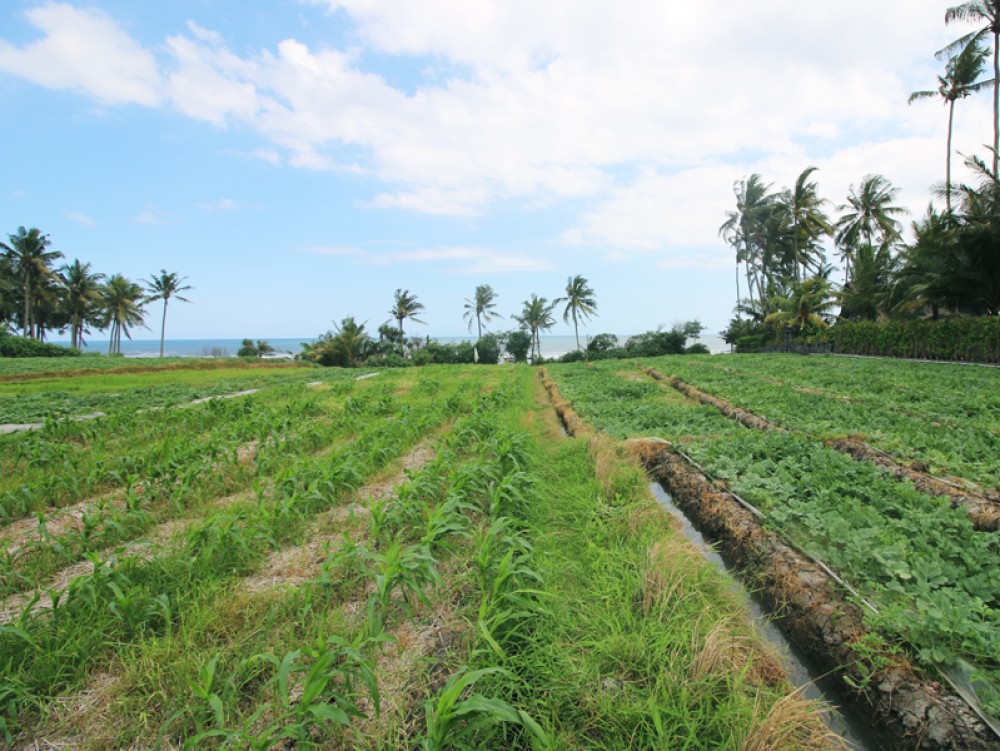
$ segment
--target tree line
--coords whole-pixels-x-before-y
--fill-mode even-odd
[[[478,285],[471,297],[465,299],[463,318],[471,334],[475,325],[477,339],[475,343],[445,344],[417,336],[406,337],[404,322],[425,323],[417,316],[426,308],[416,295],[406,289],[396,289],[389,312],[390,319],[377,328],[377,338],[364,328],[368,322],[358,323],[354,316],[348,316],[312,343],[304,343],[300,357],[322,364],[348,366],[374,361],[384,364],[424,364],[432,362],[497,362],[505,352],[517,361],[540,360],[540,335],[555,326],[557,306],[563,305],[563,321],[573,323],[578,350],[580,349],[579,324],[597,315],[596,294],[585,277],[576,274],[567,280],[565,295],[552,300],[533,294],[523,302],[521,311],[510,315],[519,328],[502,332],[489,332],[488,327],[494,320],[505,318],[497,310],[498,293],[488,284]]]
[[[950,7],[945,14],[945,23],[970,22],[978,26],[936,54],[946,64],[936,89],[913,92],[908,101],[937,98],[947,107],[948,119],[944,181],[931,187],[935,197],[944,199],[943,211],[930,202],[925,215],[911,222],[913,241],[904,243],[902,217],[908,212],[896,203],[898,191],[883,174],[867,174],[831,216],[831,201],[820,197],[815,166],[805,168],[792,187],[777,191],[758,173],[735,182],[736,209],[728,212],[718,232],[736,252],[736,304],[733,318],[723,335],[727,341],[749,347],[778,339],[786,326],[799,335],[818,338],[834,319],[880,320],[1000,314],[1000,174],[997,167],[1000,144],[1000,103],[998,96],[1000,37],[1000,2],[987,0]],[[984,90],[994,91],[993,146],[986,146],[992,157],[992,165],[976,155],[964,157],[973,179],[955,184],[952,178],[952,136],[956,102]],[[834,281],[825,243],[831,240],[844,271],[843,282]],[[983,79],[991,56],[993,76]],[[985,44],[992,36],[992,49]]]
[[[139,284],[120,274],[107,275],[95,272],[90,264],[76,259],[57,268],[56,263],[64,257],[62,253],[51,249],[51,239],[36,228],[27,229],[23,226],[0,245],[0,334],[18,333],[27,339],[43,342],[51,331],[69,332],[72,348],[81,349],[93,329],[107,331],[109,339],[109,354],[120,354],[122,337],[131,338],[131,330],[144,324],[147,304],[163,300],[159,356],[163,357],[167,309],[170,299],[190,302],[181,294],[193,288],[184,284],[186,277],[164,270]]]

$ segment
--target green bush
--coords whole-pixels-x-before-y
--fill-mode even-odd
[[[515,362],[522,363],[527,361],[529,351],[531,347],[531,336],[528,332],[521,330],[516,330],[511,332],[507,335],[506,348],[509,354],[514,357]]]
[[[29,357],[79,357],[82,353],[77,349],[38,341],[23,337],[0,334],[0,357],[20,358]]]
[[[478,340],[475,345],[479,358],[478,362],[481,364],[497,364],[503,349],[501,338],[497,334],[487,333]]]
[[[862,320],[837,322],[832,330],[834,349],[837,353],[942,360],[995,363],[1000,362],[1000,317],[994,316],[970,317],[936,320],[905,320],[885,322]]]

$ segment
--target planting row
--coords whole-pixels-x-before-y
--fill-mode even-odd
[[[336,504],[443,420],[469,408],[477,383],[459,393],[397,407],[392,419],[376,421],[351,442],[322,454],[284,457],[266,490],[259,490],[252,499],[227,505],[196,523],[152,555],[140,550],[127,550],[105,561],[92,555],[93,571],[72,581],[66,591],[51,593],[49,608],[39,608],[29,602],[16,619],[0,631],[0,665],[5,681],[7,721],[12,728],[36,716],[60,692],[80,686],[93,670],[114,657],[123,644],[170,635],[217,598],[238,578],[255,570],[271,551],[297,541],[315,514]]]
[[[223,396],[240,391],[291,384],[345,380],[357,376],[348,371],[305,368],[272,367],[248,369],[239,368],[178,370],[157,369],[146,372],[133,372],[65,377],[57,374],[50,378],[0,382],[0,424],[35,424],[53,420],[84,418],[97,414],[113,414],[186,405],[197,400]]]
[[[767,516],[766,523],[812,555],[830,564],[880,610],[873,624],[891,642],[907,644],[924,666],[969,664],[981,683],[980,699],[991,713],[1000,715],[1000,696],[989,687],[1000,685],[1000,590],[1000,537],[997,532],[976,531],[962,510],[883,474],[875,466],[854,460],[817,442],[792,433],[751,431],[709,407],[689,402],[672,389],[647,380],[635,380],[637,371],[619,372],[623,365],[602,363],[594,367],[552,367],[552,374],[577,411],[597,428],[621,436],[658,436],[669,440]]]
[[[901,461],[915,461],[935,474],[969,479],[996,491],[1000,474],[1000,401],[996,369],[969,366],[865,360],[827,356],[746,356],[719,358],[678,358],[649,361],[667,375],[676,375],[699,388],[755,412],[779,424],[820,439],[858,436]]]

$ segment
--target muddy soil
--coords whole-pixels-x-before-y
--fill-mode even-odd
[[[953,507],[964,507],[969,517],[976,529],[987,531],[1000,529],[1000,496],[994,491],[975,490],[965,487],[959,482],[954,482],[928,474],[920,462],[913,462],[909,466],[898,463],[888,455],[856,439],[846,438],[826,441],[828,445],[858,460],[874,463],[899,479],[908,480],[921,491],[934,496],[942,496],[949,499]],[[786,429],[750,411],[735,406],[730,402],[697,389],[676,376],[668,377],[652,368],[646,371],[657,380],[666,381],[673,387],[690,398],[714,407],[727,416],[752,429],[765,430],[782,430]]]
[[[860,715],[867,717],[881,745],[891,751],[999,751],[1000,740],[958,696],[936,682],[921,677],[905,662],[886,654],[871,656],[859,647],[869,632],[864,625],[860,608],[843,597],[830,577],[822,569],[765,528],[726,491],[709,480],[661,442],[637,440],[629,444],[654,478],[662,483],[677,503],[706,533],[718,540],[724,554],[749,577],[777,616],[778,623],[791,639],[841,682],[846,699]],[[878,669],[872,659],[879,659]]]

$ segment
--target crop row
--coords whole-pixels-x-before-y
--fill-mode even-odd
[[[161,487],[175,495],[175,484],[194,480],[211,462],[236,453],[239,447],[256,440],[262,448],[268,437],[279,433],[288,437],[300,434],[308,440],[323,440],[322,429],[314,439],[311,428],[323,423],[329,410],[328,392],[304,393],[300,387],[286,386],[247,398],[214,401],[186,409],[121,414],[86,423],[56,423],[41,431],[0,437],[0,466],[4,471],[0,487],[0,519],[9,522],[25,515],[69,504],[115,487],[128,487],[142,480],[150,493]],[[339,386],[340,393],[353,387],[352,381]]]
[[[721,359],[679,358],[654,362],[669,375],[677,375],[699,388],[761,414],[778,423],[820,439],[861,436],[876,447],[904,461],[919,460],[937,475],[956,475],[996,489],[1000,470],[1000,396],[997,390],[995,369],[920,363],[905,363],[822,357],[738,357]]]
[[[830,564],[881,610],[874,623],[890,640],[907,642],[924,665],[952,665],[963,659],[973,664],[995,685],[1000,685],[1000,644],[994,636],[1000,631],[1000,534],[974,530],[963,511],[882,474],[875,466],[855,461],[822,444],[794,434],[753,432],[726,418],[711,408],[691,403],[653,383],[628,380],[615,371],[623,366],[601,364],[592,368],[553,367],[553,376],[579,413],[599,429],[623,436],[653,435],[669,439],[706,468],[708,472],[767,514],[767,523],[796,544]],[[983,696],[994,713],[1000,712],[1000,703],[986,691]]]
[[[243,390],[320,381],[348,380],[356,375],[343,371],[319,371],[303,368],[261,368],[253,370],[197,370],[189,372],[162,371],[134,374],[129,373],[69,378],[38,379],[0,384],[0,424],[27,424],[83,417],[99,413],[107,414],[148,409],[160,409],[181,406],[197,400],[221,396]]]
[[[259,406],[249,399],[241,412],[230,414],[225,426],[238,426],[235,441],[194,442],[194,451],[185,451],[185,462],[175,455],[164,461],[162,454],[155,458],[141,481],[128,485],[121,502],[105,499],[78,511],[79,520],[64,525],[56,513],[56,532],[49,531],[45,512],[39,512],[37,529],[27,544],[8,545],[0,561],[0,596],[35,587],[49,574],[90,554],[130,540],[156,525],[197,509],[207,501],[250,485],[259,497],[271,483],[310,462],[312,453],[393,418],[398,403],[389,390],[383,387],[346,398],[343,407],[321,421],[305,419],[317,397],[299,395],[258,412]],[[252,452],[245,451],[247,439],[254,448]]]
[[[18,619],[0,631],[0,671],[4,676],[4,703],[8,725],[14,728],[28,710],[42,706],[59,692],[79,685],[95,666],[105,662],[122,643],[169,634],[181,626],[187,612],[196,612],[204,597],[221,593],[233,579],[256,569],[268,552],[296,541],[314,515],[339,501],[448,416],[468,410],[469,396],[457,394],[415,405],[404,404],[395,410],[394,419],[378,422],[357,436],[353,442],[319,457],[301,457],[287,463],[274,475],[273,490],[252,501],[226,507],[186,530],[180,543],[151,558],[137,553],[123,555],[107,562],[93,556],[94,571],[74,580],[66,591],[53,594],[51,608],[26,607]]]

